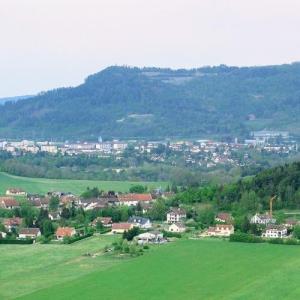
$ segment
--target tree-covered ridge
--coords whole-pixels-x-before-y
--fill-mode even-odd
[[[107,138],[116,137],[122,138],[139,137],[153,138],[168,137],[202,137],[215,135],[220,136],[247,136],[252,129],[286,129],[298,134],[300,105],[300,63],[295,63],[290,65],[259,67],[245,67],[241,68],[224,66],[203,68],[188,70],[178,70],[151,68],[110,67],[96,74],[89,76],[82,85],[74,88],[62,88],[43,93],[25,101],[10,103],[0,106],[0,136],[29,138],[84,139],[95,138],[100,135]],[[253,117],[249,122],[249,115]]]
[[[209,186],[198,188],[191,188],[177,195],[175,201],[187,203],[207,202],[214,203],[218,209],[235,210],[243,213],[247,213],[256,211],[269,209],[269,198],[276,195],[276,199],[273,204],[275,209],[289,208],[290,209],[300,208],[300,162],[295,162],[263,171],[253,177],[244,179],[234,183],[221,186]]]

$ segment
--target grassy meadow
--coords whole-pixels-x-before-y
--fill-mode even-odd
[[[5,246],[12,248],[4,252],[0,259],[1,270],[0,299],[8,299],[25,294],[18,299],[30,300],[39,299],[73,300],[110,299],[245,299],[300,299],[299,271],[300,265],[300,247],[265,244],[254,244],[232,243],[220,240],[181,240],[170,244],[153,247],[141,257],[124,260],[115,260],[102,257],[94,258],[85,258],[78,256],[85,249],[90,247],[94,249],[98,247],[96,240],[91,239],[91,246],[84,246],[85,241],[69,246],[56,246],[60,248],[55,255],[51,249],[52,245],[40,245],[28,246],[15,250],[17,246]],[[103,246],[103,241],[99,241],[99,247]]]
[[[106,236],[96,236],[68,245],[56,244],[13,245],[0,245],[0,249],[1,253],[0,258],[0,299],[13,299],[23,294],[30,293],[38,289],[50,287],[69,281],[88,274],[97,270],[105,270],[119,261],[102,255],[93,258],[83,255],[88,252],[93,254],[101,252],[105,245],[109,245],[117,236]]]
[[[108,181],[78,180],[56,179],[32,178],[15,176],[5,173],[0,173],[0,194],[3,195],[8,188],[15,187],[21,188],[30,193],[38,193],[43,194],[49,191],[60,191],[71,192],[77,195],[81,194],[87,187],[97,187],[102,190],[108,191],[109,190],[114,190],[120,192],[127,192],[132,185],[136,184],[140,184],[148,186],[149,188],[164,187],[168,184],[164,182],[140,182],[118,181]]]

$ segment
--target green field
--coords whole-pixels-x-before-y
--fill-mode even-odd
[[[104,270],[120,261],[101,255],[94,258],[83,256],[86,252],[93,253],[99,253],[103,249],[105,245],[111,244],[115,236],[102,236],[100,237],[94,237],[83,240],[70,245],[54,244],[44,245],[40,244],[30,245],[0,245],[0,299],[13,299],[23,294],[29,293],[42,288],[46,288],[72,280],[99,269]]]
[[[55,254],[50,250],[53,245],[35,246],[22,246],[21,250],[16,246],[4,246],[0,260],[1,269],[0,298],[5,299],[27,293],[19,299],[25,300],[62,299],[82,300],[101,299],[242,299],[300,299],[300,247],[265,244],[253,244],[231,243],[219,240],[184,240],[176,242],[152,248],[149,253],[137,258],[125,260],[115,260],[103,257],[91,258],[77,257],[84,249],[88,248],[83,240],[78,245],[64,246]],[[91,239],[91,247],[95,247],[96,240]],[[82,244],[82,250],[72,250]],[[63,259],[60,263],[60,252]],[[53,264],[53,254],[56,260]]]
[[[127,192],[132,185],[137,184],[147,185],[150,188],[163,187],[167,186],[165,182],[140,182],[118,181],[110,181],[76,180],[54,179],[35,178],[31,178],[15,176],[0,172],[0,194],[4,194],[7,189],[12,187],[16,187],[21,188],[30,193],[39,193],[43,194],[49,191],[60,191],[71,192],[77,195],[81,194],[87,187],[97,187],[101,190],[107,191],[112,190],[120,192]]]

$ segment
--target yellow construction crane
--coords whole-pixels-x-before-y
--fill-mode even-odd
[[[269,213],[270,217],[272,217],[273,207],[273,202],[276,198],[278,196],[274,195],[276,196],[271,197],[269,201],[269,209],[270,209]]]

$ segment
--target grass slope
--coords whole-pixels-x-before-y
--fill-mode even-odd
[[[130,260],[125,263],[115,265],[110,268],[85,275],[78,279],[30,294],[20,299],[26,300],[61,299],[83,300],[100,299],[211,299],[300,299],[299,271],[300,265],[300,247],[263,244],[249,244],[231,243],[220,241],[206,241],[186,240],[162,246],[139,258]]]
[[[32,245],[0,245],[1,252],[0,259],[0,299],[12,299],[23,294],[30,293],[38,289],[50,287],[85,275],[96,270],[102,269],[103,270],[118,262],[118,261],[100,255],[94,258],[82,256],[88,252],[93,253],[97,253],[106,245],[111,243],[115,236],[103,236],[99,237],[94,237],[80,241],[70,245],[53,244],[45,245],[38,244]]]
[[[159,187],[161,186],[165,188],[166,184],[165,182],[140,182],[118,181],[75,180],[54,179],[34,178],[22,177],[10,175],[6,173],[0,173],[0,194],[4,194],[7,188],[16,187],[22,188],[26,191],[30,193],[45,193],[49,191],[62,191],[71,192],[76,194],[80,194],[88,187],[94,187],[96,186],[101,189],[106,191],[109,190],[113,190],[117,191],[124,192],[128,191],[130,187],[135,184],[141,184],[146,185],[150,188]]]

